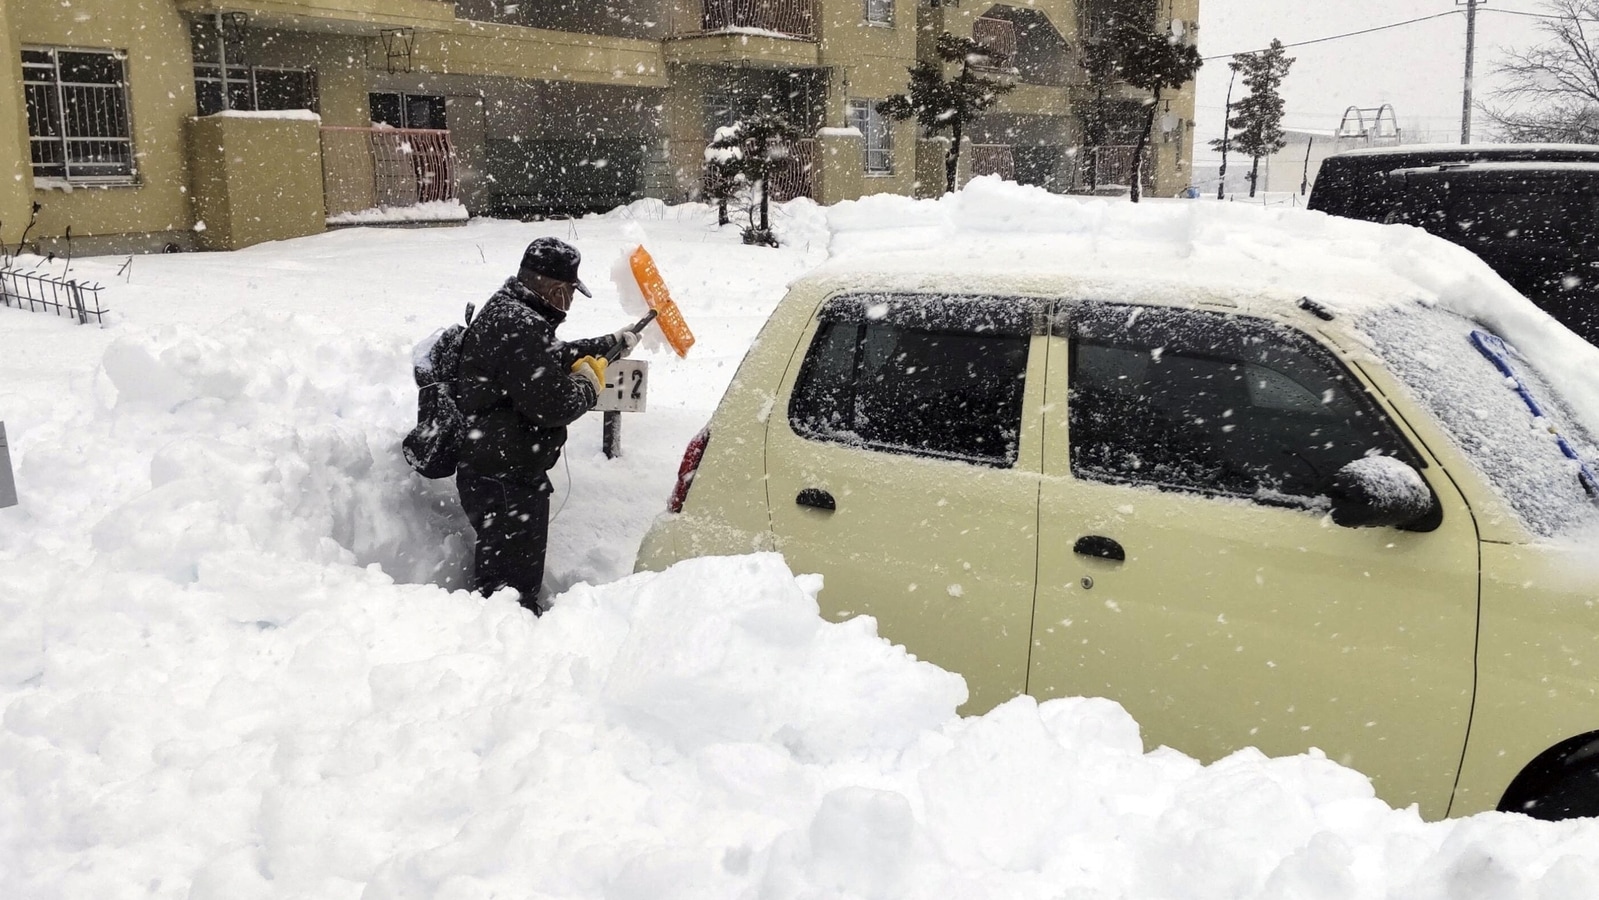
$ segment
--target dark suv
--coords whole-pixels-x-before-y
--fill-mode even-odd
[[[1323,163],[1308,204],[1311,209],[1356,219],[1412,224],[1474,251],[1509,283],[1586,340],[1599,345],[1599,146],[1561,145],[1500,145],[1474,147],[1446,146],[1354,151],[1330,157]]]

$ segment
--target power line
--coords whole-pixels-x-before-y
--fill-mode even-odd
[[[1397,28],[1446,17],[1463,14],[1463,10],[1453,9],[1444,12],[1366,29],[1309,40],[1285,44],[1284,48],[1294,48],[1344,39]],[[1230,58],[1237,55],[1255,54],[1265,52],[1267,48],[1203,57],[1205,61]]]

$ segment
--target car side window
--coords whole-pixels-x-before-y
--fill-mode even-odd
[[[800,370],[789,407],[790,424],[798,435],[814,440],[857,445],[871,450],[1009,467],[1017,460],[1028,345],[1035,317],[1028,302],[1010,298],[980,298],[855,295],[832,300],[822,309],[820,324]]]
[[[1071,312],[1069,421],[1071,466],[1078,477],[1250,498],[1265,502],[1313,506],[1331,478],[1344,464],[1372,454],[1394,455],[1419,468],[1423,465],[1361,387],[1333,356],[1301,332],[1263,319],[1191,310],[1092,304]]]

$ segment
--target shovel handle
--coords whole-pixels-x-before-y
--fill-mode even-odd
[[[635,334],[639,333],[658,316],[656,309],[650,309],[641,319],[625,330]],[[604,356],[607,363],[613,362],[619,358],[625,346],[624,341],[618,340],[614,346]]]

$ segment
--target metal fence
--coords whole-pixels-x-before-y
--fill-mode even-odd
[[[24,271],[9,267],[0,268],[0,305],[31,311],[45,311],[77,319],[80,324],[87,324],[91,319],[97,324],[103,324],[103,315],[110,311],[101,305],[101,286],[97,284],[89,285],[70,278],[37,271]]]
[[[327,211],[329,217],[376,208],[403,208],[429,202],[458,199],[458,175],[455,155],[448,130],[344,127],[328,126],[321,128],[324,188]]]

